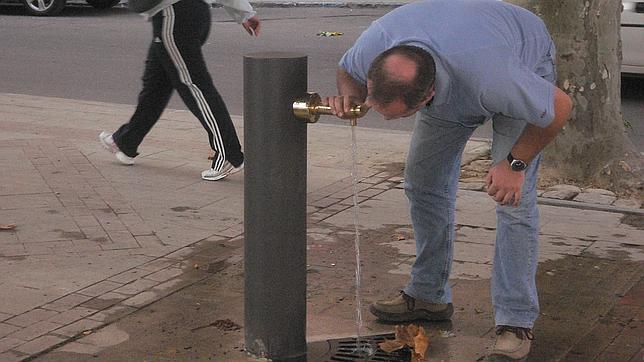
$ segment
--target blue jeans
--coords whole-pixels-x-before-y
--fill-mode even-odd
[[[405,173],[405,191],[410,202],[411,216],[415,237],[417,258],[412,267],[411,279],[404,292],[412,297],[435,303],[451,303],[452,297],[448,280],[452,264],[455,229],[455,205],[460,173],[461,154],[475,126],[469,127],[459,123],[434,118],[422,111],[418,113],[412,137]],[[530,164],[527,170],[519,207],[497,205],[497,231],[492,279],[492,300],[494,308],[496,325],[506,325],[531,328],[539,313],[539,308],[535,280],[538,256],[539,214],[536,201],[536,190],[537,172],[540,157],[536,157]],[[492,121],[494,130],[492,149],[492,159],[495,164],[505,159],[525,126],[525,122],[496,116]]]

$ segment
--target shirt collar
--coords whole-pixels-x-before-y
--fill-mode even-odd
[[[418,42],[410,42],[405,45],[417,46],[430,53],[434,59],[436,70],[435,81],[434,85],[435,89],[435,97],[429,102],[433,106],[440,106],[448,101],[450,89],[450,79],[445,67],[441,60],[431,48],[426,44]]]

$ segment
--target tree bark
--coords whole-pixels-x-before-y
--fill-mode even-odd
[[[550,170],[557,170],[551,175],[562,181],[570,181],[583,185],[610,188],[617,192],[631,194],[641,191],[641,173],[642,159],[627,135],[621,112],[621,75],[620,71],[621,57],[620,22],[621,2],[616,0],[557,1],[553,0],[505,0],[530,10],[544,20],[557,47],[558,86],[570,95],[574,103],[572,118],[555,140],[544,151],[544,165]]]

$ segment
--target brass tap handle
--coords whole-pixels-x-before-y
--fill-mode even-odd
[[[321,98],[317,93],[309,92],[307,95],[300,99],[296,100],[293,104],[293,110],[296,117],[309,123],[316,123],[319,119],[320,115],[331,115],[333,114],[330,106],[326,105],[321,105]],[[355,119],[363,117],[369,109],[360,105],[352,106],[349,112],[345,117],[351,120],[351,125],[357,125]]]

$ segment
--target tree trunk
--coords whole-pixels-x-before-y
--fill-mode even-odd
[[[622,193],[635,193],[641,190],[641,173],[642,159],[627,136],[622,117],[620,93],[621,77],[620,73],[621,55],[620,26],[621,2],[616,0],[557,1],[551,0],[505,0],[530,10],[542,18],[548,27],[557,47],[558,86],[570,95],[574,103],[572,118],[552,144],[545,149],[544,164],[549,170],[556,170],[555,176],[561,181],[571,181],[578,184],[609,188]]]

